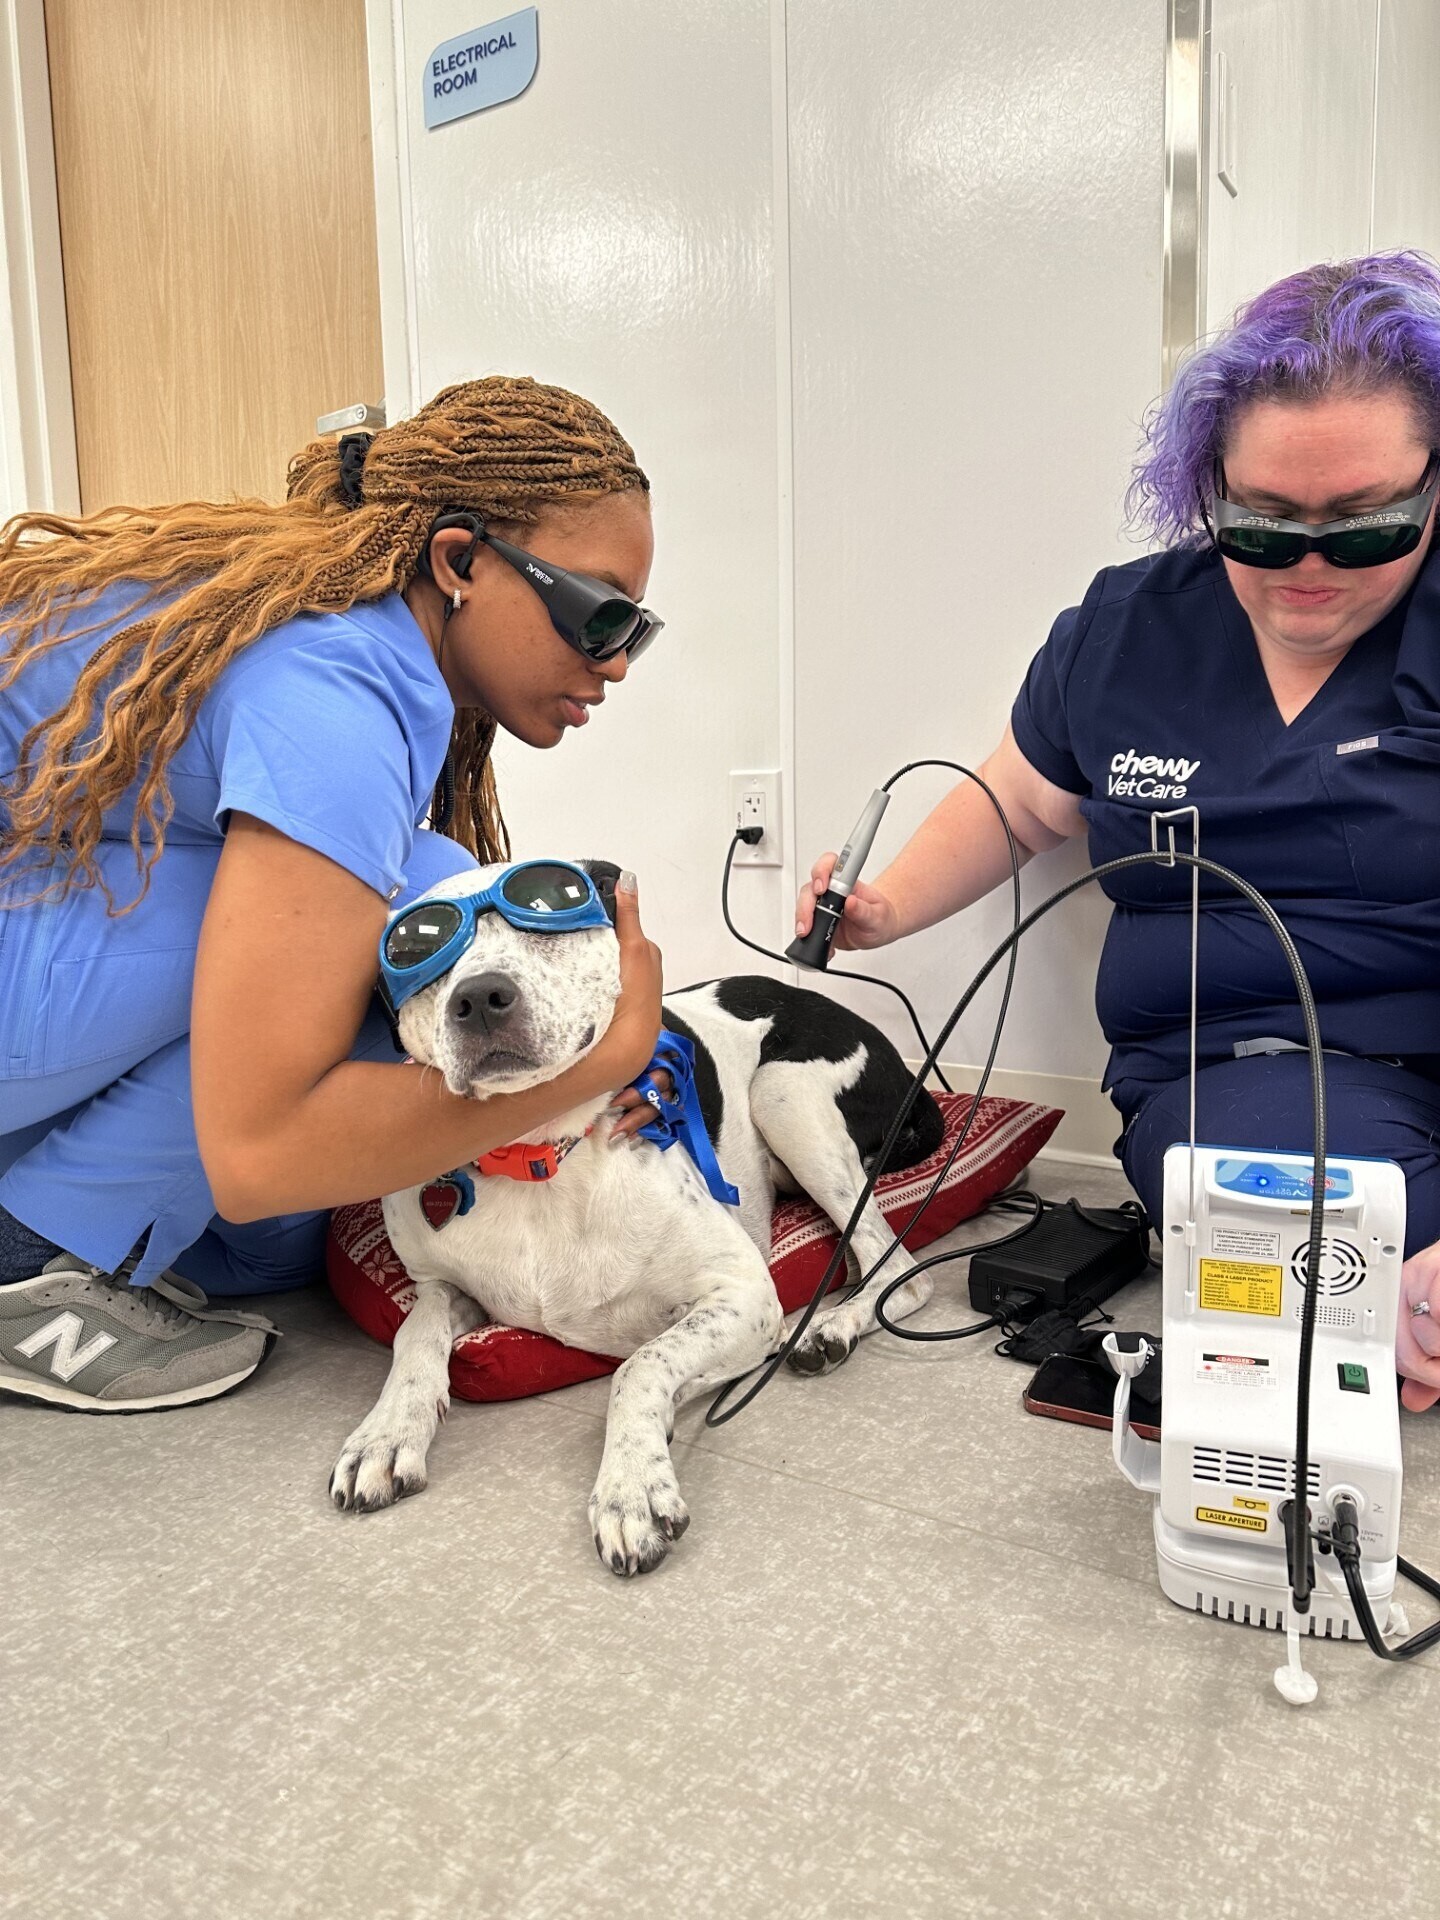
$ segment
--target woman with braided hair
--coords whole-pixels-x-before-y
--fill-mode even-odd
[[[22,514],[0,537],[0,1389],[88,1411],[127,1411],[212,1398],[253,1374],[274,1335],[261,1316],[211,1309],[205,1296],[292,1287],[317,1274],[329,1208],[424,1181],[635,1077],[646,1067],[660,1023],[659,955],[641,933],[633,881],[616,896],[623,990],[613,1023],[584,1060],[547,1086],[474,1103],[396,1055],[371,998],[386,914],[455,872],[509,856],[489,755],[497,727],[543,749],[584,723],[659,625],[639,607],[653,552],[647,480],[615,427],[583,398],[527,379],[489,378],[448,388],[410,419],[371,437],[310,444],[291,464],[288,500],[111,510],[77,520]],[[531,583],[578,575],[597,617],[578,626]]]

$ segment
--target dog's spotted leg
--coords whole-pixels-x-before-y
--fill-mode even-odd
[[[677,1408],[687,1400],[758,1365],[777,1345],[783,1317],[767,1271],[757,1262],[757,1271],[715,1284],[676,1323],[630,1356],[613,1377],[602,1463],[589,1504],[589,1516],[598,1556],[614,1573],[624,1576],[647,1572],[657,1566],[690,1523],[667,1446]]]
[[[374,1409],[346,1440],[329,1485],[335,1506],[359,1512],[376,1511],[425,1488],[428,1447],[449,1403],[449,1357],[455,1340],[484,1322],[485,1313],[473,1299],[441,1281],[419,1281],[414,1307],[396,1332],[390,1373]]]
[[[813,1065],[776,1060],[759,1069],[751,1086],[751,1108],[756,1124],[774,1154],[783,1162],[806,1193],[843,1229],[865,1184],[865,1170],[836,1104],[836,1089]],[[897,1247],[877,1274],[852,1299],[819,1312],[789,1358],[789,1366],[803,1373],[819,1373],[843,1364],[863,1336],[876,1330],[875,1303],[882,1290],[915,1264],[903,1247]],[[865,1207],[850,1246],[862,1274],[886,1253],[893,1237],[872,1197]],[[887,1302],[887,1318],[900,1319],[918,1310],[930,1297],[934,1285],[928,1272],[906,1281]]]
[[[874,1305],[885,1287],[903,1271],[892,1258],[882,1272],[851,1299],[835,1307],[819,1311],[786,1363],[798,1373],[819,1373],[833,1369],[846,1361],[862,1337],[877,1330]],[[930,1299],[934,1286],[928,1272],[905,1281],[885,1304],[887,1320],[900,1320],[917,1311]]]

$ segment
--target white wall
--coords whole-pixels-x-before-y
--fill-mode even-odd
[[[796,787],[802,855],[837,844],[869,790],[907,760],[937,754],[975,766],[998,742],[1026,667],[1061,609],[1078,601],[1098,568],[1137,554],[1118,534],[1138,419],[1159,387],[1164,0],[1090,0],[1081,29],[1069,3],[998,9],[988,0],[956,0],[892,11],[882,34],[862,0],[790,0],[796,485]],[[1094,1082],[1106,1056],[1092,1007],[1095,960],[1108,910],[1094,892],[1066,905],[1024,945],[1002,1062],[1015,1071]],[[1008,889],[967,914],[867,960],[908,987],[932,1030],[1010,924]],[[914,774],[896,790],[872,872],[950,783],[945,774]],[[948,1057],[967,1063],[984,1059],[995,989],[957,1031]],[[1032,902],[1084,865],[1079,846],[1033,863],[1024,890]],[[907,1033],[878,989],[856,989],[857,1003],[903,1043]],[[1072,1106],[1085,1087],[1052,1089]]]
[[[1381,247],[1414,246],[1440,257],[1440,4],[1435,0],[1213,0],[1211,39],[1212,114],[1207,263],[1207,326],[1220,327],[1239,304],[1281,276],[1318,260],[1361,255]],[[1215,82],[1219,57],[1228,62],[1236,193],[1232,195],[1218,178],[1221,89]]]
[[[608,854],[636,867],[670,983],[755,963],[724,935],[716,897],[732,767],[783,768],[787,851],[803,861],[844,834],[869,789],[905,759],[933,753],[975,762],[994,744],[1029,656],[1099,567],[1134,553],[1120,535],[1121,499],[1141,414],[1159,385],[1164,0],[1041,0],[1001,10],[990,0],[922,0],[881,14],[848,0],[542,0],[540,73],[523,99],[427,133],[419,77],[431,48],[476,20],[457,0],[370,0],[388,398],[395,414],[450,380],[520,370],[577,387],[612,413],[653,475],[659,552],[650,596],[669,630],[595,722],[555,757],[502,744],[498,770],[519,847]],[[1214,39],[1236,74],[1240,198],[1210,184],[1210,317],[1316,255],[1410,241],[1440,252],[1440,152],[1433,136],[1440,16],[1434,0],[1213,0]],[[9,302],[0,296],[0,508],[66,502],[63,301],[47,206],[42,0],[0,0],[0,202]],[[1082,1117],[1069,1143],[1099,1149],[1113,1130],[1093,1087],[1105,1056],[1090,1002],[1104,903],[1082,895],[1028,942],[1003,1060],[1018,1086],[1059,1097]],[[910,985],[932,1025],[1006,924],[1001,898],[875,962]],[[794,874],[774,869],[737,874],[733,904],[742,923],[775,943],[787,939]],[[945,783],[927,774],[900,789],[872,873]],[[1028,870],[1030,899],[1082,864],[1074,848]],[[972,1016],[949,1050],[962,1065],[981,1056],[986,1023]],[[911,1052],[907,1031],[871,989],[848,991]]]
[[[1213,0],[1211,41],[1212,137],[1207,256],[1207,326],[1222,325],[1238,305],[1284,274],[1323,258],[1362,254],[1369,250],[1377,21],[1375,0]],[[1214,84],[1217,55],[1229,62],[1237,193],[1233,198],[1216,177],[1220,91]]]
[[[504,746],[498,768],[519,845],[608,852],[634,865],[671,982],[753,964],[723,933],[716,896],[731,767],[781,765],[802,861],[840,838],[869,790],[904,758],[929,752],[975,760],[994,744],[1030,655],[1099,566],[1134,553],[1119,541],[1120,502],[1139,415],[1158,385],[1165,0],[1098,0],[1080,32],[1068,0],[999,13],[983,0],[935,0],[880,18],[850,0],[715,0],[680,8],[649,0],[548,0],[541,8],[541,72],[521,101],[428,134],[423,128],[418,77],[429,50],[465,23],[451,0],[398,0],[415,392],[492,369],[525,370],[578,387],[612,412],[655,477],[659,553],[651,596],[670,628],[601,717],[555,759]],[[1088,898],[1029,943],[1005,1061],[1086,1098],[1105,1058],[1090,1002],[1104,907]],[[883,959],[936,1023],[1005,920],[994,904]],[[774,943],[789,938],[790,875],[740,873],[733,898],[740,922]],[[891,847],[945,785],[932,775],[896,800]],[[860,1003],[914,1053],[886,998],[862,988]],[[983,1052],[979,1019],[957,1036],[954,1059]],[[1041,861],[1030,892],[1079,862]]]
[[[401,9],[406,64],[398,95],[407,139],[413,254],[413,326],[418,395],[488,371],[528,372],[583,392],[612,415],[653,479],[658,556],[648,600],[667,621],[666,633],[585,731],[546,756],[503,742],[496,766],[517,849],[612,856],[640,872],[645,923],[665,948],[668,982],[678,985],[733,964],[716,909],[719,866],[728,843],[728,770],[778,766],[782,758],[773,202],[771,21],[767,0],[717,0],[677,7],[650,0],[546,0],[540,11],[540,72],[529,92],[514,103],[426,132],[419,80],[430,50],[474,19],[451,0],[406,0]],[[772,932],[778,923],[782,876],[773,870],[745,874],[736,887],[737,910]]]
[[[1375,158],[1371,242],[1376,249],[1398,246],[1419,247],[1440,259],[1440,4],[1435,0],[1380,0],[1375,125]]]
[[[1164,0],[919,1],[883,12],[841,0],[543,0],[538,80],[521,100],[427,134],[419,100],[425,56],[476,16],[456,0],[365,0],[372,42],[387,388],[395,416],[445,382],[494,370],[527,371],[580,388],[612,412],[653,475],[659,551],[651,595],[669,630],[600,717],[555,758],[502,743],[499,774],[519,847],[607,853],[638,868],[671,983],[756,962],[727,940],[716,904],[732,767],[782,767],[787,868],[738,872],[733,901],[741,923],[777,944],[787,939],[794,865],[842,836],[871,787],[905,759],[933,753],[975,762],[994,744],[1029,656],[1100,565],[1127,558],[1120,504],[1140,417],[1159,381]],[[1276,276],[1313,258],[1406,243],[1440,254],[1440,7],[1435,0],[1212,0],[1212,46],[1231,61],[1240,195],[1209,181],[1208,323]],[[0,0],[0,511],[76,504],[41,0]],[[1084,895],[1027,943],[1003,1059],[1013,1086],[1059,1098],[1080,1116],[1069,1144],[1102,1148],[1112,1126],[1094,1085],[1105,1056],[1090,997],[1105,907]],[[1006,923],[1001,898],[873,962],[910,986],[932,1026]],[[901,787],[871,872],[945,784],[931,773]],[[1030,899],[1082,864],[1079,848],[1036,862],[1025,878]],[[952,1063],[978,1060],[987,1034],[977,1013],[951,1043]],[[872,989],[854,995],[910,1051],[908,1031]]]

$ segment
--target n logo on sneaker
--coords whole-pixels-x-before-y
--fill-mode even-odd
[[[50,1363],[50,1372],[63,1382],[67,1382],[116,1343],[116,1336],[99,1331],[82,1348],[78,1343],[84,1331],[84,1323],[79,1314],[66,1310],[17,1345],[17,1351],[28,1358],[34,1358],[48,1346],[55,1347]]]

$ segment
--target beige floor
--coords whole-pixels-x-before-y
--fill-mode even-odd
[[[1440,1657],[1397,1669],[1348,1644],[1314,1648],[1321,1700],[1297,1713],[1269,1685],[1281,1642],[1258,1631],[1203,1621],[1165,1603],[1155,1583],[1145,1502],[1112,1473],[1107,1436],[1026,1416],[1019,1403],[1026,1372],[979,1340],[943,1349],[872,1340],[832,1379],[781,1377],[751,1412],[717,1434],[683,1414],[675,1448],[694,1524],[665,1569],[639,1583],[618,1582],[594,1560],[583,1513],[602,1438],[604,1382],[501,1408],[456,1407],[436,1443],[428,1492],[379,1517],[337,1515],[324,1490],[336,1447],[379,1390],[387,1359],[318,1293],[274,1303],[288,1336],[252,1387],[208,1408],[109,1422],[0,1403],[6,1486],[0,1601],[0,1913],[144,1920],[494,1915],[539,1920],[592,1916],[1146,1916],[1148,1920],[1440,1913],[1434,1751],[1440,1716]],[[1407,1552],[1440,1567],[1440,1414],[1407,1422]],[[1119,1178],[1047,1162],[1036,1183],[1051,1195],[1118,1196]],[[1121,1324],[1158,1327],[1154,1282],[1121,1296]],[[928,1315],[968,1318],[958,1268]]]

